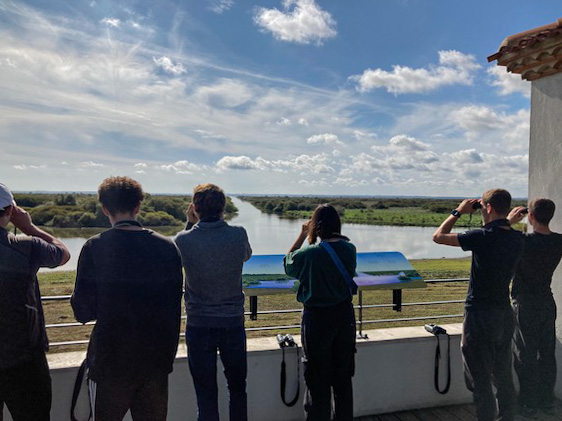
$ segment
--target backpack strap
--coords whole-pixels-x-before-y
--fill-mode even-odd
[[[345,268],[339,257],[330,244],[325,241],[318,243],[323,249],[327,251],[330,256],[341,274],[345,280],[349,288],[352,295],[357,294],[358,286],[349,274]]]

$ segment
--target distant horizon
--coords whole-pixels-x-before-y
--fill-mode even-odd
[[[394,198],[415,199],[444,199],[442,200],[455,199],[462,200],[470,196],[434,196],[412,195],[376,195],[334,194],[275,194],[245,193],[236,193],[224,192],[228,196],[232,196],[236,197],[240,196],[255,197],[314,197],[339,198],[343,197],[356,198],[373,198],[390,199]],[[78,194],[97,195],[97,191],[45,191],[47,190],[31,191],[26,190],[24,191],[11,190],[13,194]],[[190,196],[192,193],[157,193],[149,192],[145,190],[144,193],[156,196]],[[518,197],[512,196],[512,200],[527,200],[527,197]]]

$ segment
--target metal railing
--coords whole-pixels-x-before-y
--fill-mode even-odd
[[[353,307],[358,311],[359,316],[356,322],[360,337],[362,334],[363,326],[368,324],[385,323],[404,322],[428,320],[464,317],[464,314],[449,314],[417,317],[367,320],[363,320],[363,310],[375,308],[394,308],[397,304],[382,304],[364,305],[362,302],[362,289],[359,293],[358,304]],[[401,303],[401,307],[453,304],[464,303],[464,300],[456,300],[434,301],[406,303]],[[264,326],[260,327],[247,327],[245,331],[257,331],[278,330],[300,328],[299,324],[295,325]],[[46,329],[77,327],[95,325],[94,321],[83,324],[78,322],[46,324]],[[264,310],[255,312],[259,315],[272,314],[300,313],[303,309],[284,309],[282,310]],[[460,278],[456,279],[441,279],[425,280],[425,284],[451,283],[458,282],[467,282],[469,278]],[[89,340],[76,340],[74,341],[51,342],[50,347],[88,344]],[[56,296],[45,296],[40,299],[44,302],[61,301],[66,301],[70,299],[71,295],[60,295]],[[250,316],[252,312],[246,311],[244,316]],[[181,319],[186,319],[185,314]]]

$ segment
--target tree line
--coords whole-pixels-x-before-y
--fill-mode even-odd
[[[62,228],[105,227],[110,227],[109,219],[103,214],[100,205],[95,194],[71,193],[59,194],[27,193],[27,194],[14,194],[17,204],[27,210],[36,224],[44,226]],[[180,225],[186,222],[185,212],[191,201],[191,196],[155,195],[146,194],[146,197],[142,204],[138,219],[143,225],[155,227]],[[227,197],[226,217],[233,216],[238,210],[231,200]]]

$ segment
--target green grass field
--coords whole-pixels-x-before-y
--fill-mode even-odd
[[[364,309],[363,320],[407,318],[451,314],[463,314],[463,304],[428,305],[404,306],[402,312],[396,312],[389,308]],[[470,259],[429,259],[410,261],[424,279],[467,278],[469,274]],[[466,281],[443,284],[430,284],[427,288],[403,290],[403,303],[414,303],[428,301],[443,301],[464,299],[467,287]],[[71,294],[75,277],[75,271],[39,273],[42,296],[64,295]],[[247,316],[246,328],[272,326],[299,325],[301,316],[299,312],[277,314],[259,315],[257,321],[250,321]],[[69,323],[75,321],[69,301],[59,301],[55,302],[43,302],[47,324]],[[258,297],[258,310],[273,310],[302,309],[301,304],[297,302],[294,293]],[[51,343],[73,340],[88,340],[91,330],[90,326],[57,328],[47,329]],[[380,304],[391,304],[393,293],[389,290],[382,291],[365,291],[363,295],[363,305]],[[377,328],[424,325],[423,321],[391,322],[365,324],[364,330]],[[299,329],[276,330],[248,332],[248,338],[257,337],[272,336],[280,332],[299,334]],[[58,352],[85,349],[84,346],[70,346],[52,347],[50,352]],[[451,323],[458,322],[462,319],[445,318],[431,321],[434,323]],[[246,301],[246,311],[249,311],[248,299]]]

